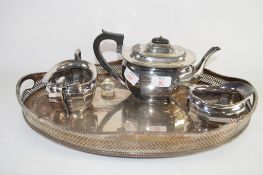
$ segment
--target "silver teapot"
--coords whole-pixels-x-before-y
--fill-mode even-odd
[[[212,54],[219,50],[219,47],[213,47],[207,51],[207,52],[201,60],[200,63],[195,66],[193,65],[195,61],[195,55],[192,51],[177,45],[171,45],[168,39],[161,37],[153,38],[152,41],[147,44],[137,44],[130,48],[123,48],[123,43],[124,35],[122,34],[112,33],[102,30],[102,32],[94,41],[93,47],[95,55],[103,68],[107,71],[117,80],[128,88],[134,96],[143,99],[152,101],[157,100],[165,100],[169,99],[169,92],[172,84],[178,84],[178,86],[189,82],[194,79],[198,79],[203,70],[206,63]],[[121,54],[123,59],[122,66],[122,75],[119,75],[107,62],[101,53],[100,46],[101,42],[109,39],[115,41],[117,44],[117,53]]]

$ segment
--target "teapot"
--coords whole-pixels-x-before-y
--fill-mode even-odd
[[[193,65],[195,61],[195,55],[192,51],[177,45],[170,44],[169,40],[161,36],[153,39],[147,44],[137,44],[129,48],[123,48],[124,34],[113,33],[102,30],[102,33],[95,38],[93,45],[95,55],[101,66],[113,77],[128,88],[135,97],[148,101],[163,100],[168,100],[170,95],[170,88],[176,84],[180,85],[182,84],[189,83],[193,80],[198,80],[198,79],[202,73],[206,63],[210,56],[220,49],[219,47],[212,47],[207,51],[199,63],[195,66]],[[107,62],[100,49],[100,43],[105,40],[112,40],[116,42],[117,46],[117,53],[121,54],[123,59],[122,66],[122,75],[118,74]]]

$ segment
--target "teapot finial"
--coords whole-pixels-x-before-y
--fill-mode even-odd
[[[159,44],[169,44],[169,40],[165,38],[164,38],[161,36],[157,38],[153,38],[152,41],[152,43]]]

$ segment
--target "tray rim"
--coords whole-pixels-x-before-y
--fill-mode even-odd
[[[91,149],[83,148],[80,146],[73,144],[70,143],[54,137],[52,137],[46,133],[34,126],[27,120],[24,113],[23,114],[24,118],[29,127],[33,129],[34,131],[48,139],[57,143],[63,146],[84,152],[98,155],[114,157],[127,158],[147,158],[145,159],[154,158],[166,158],[184,156],[190,155],[194,153],[199,153],[203,151],[207,151],[218,147],[223,144],[226,144],[230,142],[240,135],[248,126],[250,121],[250,118],[249,120],[243,128],[236,134],[223,142],[219,144],[212,145],[208,147],[203,147],[202,149],[194,150],[188,150],[190,151],[180,153],[176,152],[155,153],[141,153],[135,154],[124,152],[109,151],[105,151],[97,149]]]

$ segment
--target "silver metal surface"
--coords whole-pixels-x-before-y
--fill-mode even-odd
[[[170,68],[183,67],[191,65],[195,62],[195,56],[192,51],[183,48],[183,47],[175,45],[170,45],[169,40],[162,37],[157,37],[159,38],[153,38],[152,41],[147,44],[137,44],[130,49],[132,50],[126,49],[128,50],[123,50],[122,54],[124,58],[124,59],[133,64],[135,64],[139,66],[151,67],[160,68]]]
[[[95,81],[96,81],[97,73],[95,65],[92,64],[85,61],[81,60],[81,53],[79,49],[75,53],[75,60],[71,60],[63,61],[59,63],[52,67],[50,71],[46,73],[42,80],[43,83],[46,84],[46,89],[48,97],[50,102],[53,102],[61,104],[65,110],[67,114],[73,111],[87,109],[91,104],[94,94],[96,86]]]
[[[165,100],[169,100],[169,90],[171,84],[182,84],[189,83],[193,79],[197,81],[202,73],[207,61],[211,56],[213,54],[221,48],[217,47],[210,48],[197,66],[193,65],[195,58],[194,53],[179,46],[170,45],[168,40],[160,37],[155,39],[147,45],[136,44],[133,48],[122,49],[123,66],[122,71],[122,76],[119,75],[107,62],[101,53],[99,46],[104,39],[112,39],[119,42],[118,47],[119,49],[122,45],[123,35],[111,33],[103,31],[104,32],[94,40],[94,51],[96,56],[102,67],[106,70],[117,80],[124,85],[137,97],[148,101]],[[154,80],[157,76],[170,82],[165,86],[156,86]],[[125,74],[126,68],[133,76],[129,75],[129,79]],[[131,79],[139,79],[135,82],[132,82]]]
[[[247,86],[247,82],[239,79],[222,76],[207,70],[202,74],[198,83],[205,87],[208,81],[210,85],[216,86],[224,84],[228,88],[229,86],[243,96],[250,96],[251,92],[253,98],[247,112],[239,114],[239,117],[234,117],[232,121],[224,122],[219,121],[195,120],[195,115],[189,114],[184,111],[175,103],[162,102],[148,103],[133,97],[129,91],[121,84],[111,79],[115,84],[115,96],[111,99],[103,99],[101,96],[101,83],[106,79],[111,78],[99,65],[98,68],[97,86],[94,99],[91,108],[88,110],[72,112],[68,117],[62,107],[57,103],[50,103],[48,98],[45,93],[45,85],[41,81],[45,73],[30,74],[20,79],[16,87],[18,101],[21,105],[25,119],[32,128],[41,134],[61,144],[80,150],[92,153],[111,156],[130,157],[145,157],[149,158],[158,157],[166,157],[179,156],[209,149],[225,143],[231,140],[244,130],[248,124],[257,102],[257,95],[254,90],[248,91],[251,85]],[[35,82],[34,86],[21,91],[21,86],[25,81],[30,79]],[[119,72],[121,69],[121,64],[114,64],[114,68]],[[238,100],[239,95],[233,95],[232,101]],[[242,85],[236,83],[237,81],[245,84]],[[186,93],[181,90],[181,94]],[[210,98],[215,97],[211,94]],[[186,95],[182,95],[182,100],[185,96]],[[224,83],[233,83],[227,85]]]
[[[174,49],[174,53],[167,54],[163,53],[152,53],[146,52],[143,50],[147,49],[147,45],[139,44],[138,44],[130,48],[123,48],[122,57],[129,62],[139,66],[149,67],[160,68],[174,68],[183,67],[191,65],[195,62],[195,54],[191,51],[187,49],[185,49],[177,45]]]
[[[125,84],[135,97],[137,97],[141,99],[149,101],[168,100],[170,96],[169,91],[171,86],[167,87],[158,87],[154,86],[152,81],[153,77],[157,76],[162,77],[170,77],[171,79],[171,84],[174,83],[178,83],[189,82],[191,79],[193,68],[192,66],[174,69],[159,69],[144,67],[138,66],[134,64],[132,64],[124,60],[123,63],[123,73],[127,67],[129,69],[133,72],[141,79],[134,85],[132,85],[125,77]]]

